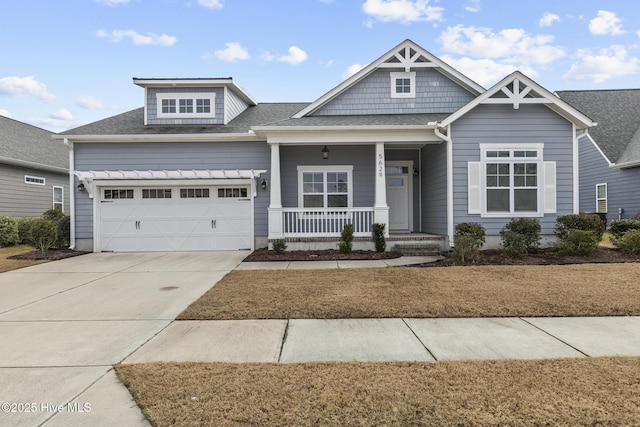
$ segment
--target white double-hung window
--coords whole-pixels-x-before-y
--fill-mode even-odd
[[[543,144],[516,144],[512,146],[493,144],[480,144],[481,162],[468,162],[468,169],[469,213],[478,213],[485,217],[540,217],[547,213],[555,212],[555,186],[555,162],[543,162]]]
[[[350,165],[342,166],[298,166],[298,172],[299,206],[306,208],[341,208],[352,207],[353,203],[352,198],[352,175],[353,167]]]

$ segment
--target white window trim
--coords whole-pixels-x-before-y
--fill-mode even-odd
[[[324,173],[329,172],[343,172],[347,173],[348,184],[347,189],[347,207],[343,209],[353,208],[353,165],[333,165],[329,166],[321,165],[316,166],[298,166],[298,208],[304,208],[303,198],[304,200],[303,185],[303,173],[308,172]],[[334,209],[339,210],[344,208],[331,208],[324,207],[320,208],[308,208],[311,210],[325,210]],[[324,183],[324,192],[323,192],[325,201],[326,201],[327,191],[327,182],[325,178]]]
[[[486,218],[503,218],[544,217],[544,213],[543,198],[545,189],[544,184],[543,154],[544,144],[480,144],[481,157],[480,160],[480,171],[481,217]],[[518,163],[520,158],[525,163],[537,163],[537,211],[533,212],[528,212],[524,211],[518,212],[514,211],[510,212],[487,212],[487,204],[486,167],[487,163],[506,163],[511,164]],[[487,158],[485,154],[489,151],[537,151],[537,155],[535,158],[531,157],[516,158],[511,156],[507,158]],[[512,183],[510,186],[510,201],[513,206],[513,191],[514,187]],[[511,171],[509,176],[513,177],[513,171]]]
[[[416,98],[416,72],[391,72],[390,75],[391,86],[390,89],[391,94],[391,98]],[[401,79],[410,79],[410,93],[396,93],[396,79]]]
[[[46,185],[46,179],[42,177],[33,176],[29,175],[25,175],[24,178],[24,179],[25,184],[34,185],[39,185],[43,186]],[[42,182],[32,182],[27,180],[30,179],[41,181]]]
[[[60,204],[61,212],[64,212],[64,187],[60,186],[53,186],[52,191],[52,205],[54,209],[56,207],[56,203],[55,198],[56,189],[60,189],[61,193],[61,200]]]
[[[607,183],[599,183],[601,184],[596,184],[596,195],[595,212],[598,213],[607,213],[608,211],[608,187]],[[598,195],[598,189],[600,186],[604,186],[605,190],[605,194],[604,198],[599,198]],[[598,209],[599,202],[600,200],[604,200],[605,204],[605,208],[604,212],[600,212]]]
[[[215,93],[211,92],[202,93],[196,92],[190,92],[186,93],[156,93],[157,109],[157,118],[215,118]],[[194,113],[179,113],[179,101],[182,99],[191,99],[193,102]],[[198,99],[210,99],[211,113],[197,113],[196,111]],[[176,101],[176,113],[162,113],[162,101],[172,99]]]

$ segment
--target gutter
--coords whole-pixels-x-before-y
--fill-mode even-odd
[[[69,139],[75,142],[92,143],[90,142],[102,143],[119,143],[142,142],[205,142],[228,141],[239,141],[243,142],[252,141],[263,141],[266,139],[257,137],[252,131],[244,133],[222,133],[216,134],[212,133],[192,134],[151,134],[115,135],[54,135],[53,138],[57,140],[62,140]]]
[[[73,172],[75,167],[74,162],[74,150],[73,143],[70,143],[68,139],[64,138],[63,140],[64,144],[69,150],[69,176],[70,210],[70,243],[69,250],[75,250],[76,243],[75,240],[75,181]]]
[[[34,162],[27,161],[9,158],[7,157],[0,157],[0,163],[3,163],[23,167],[31,168],[46,171],[60,173],[67,173],[69,170],[65,168],[61,167],[46,165]]]
[[[615,163],[610,165],[611,168],[620,169],[626,169],[630,168],[639,167],[640,165],[640,160],[636,161],[632,161],[619,164],[615,164]]]

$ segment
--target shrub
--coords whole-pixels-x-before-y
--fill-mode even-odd
[[[558,245],[559,253],[562,255],[576,255],[580,256],[591,255],[597,250],[598,242],[597,236],[593,231],[576,229],[570,229],[568,233],[559,241]]]
[[[525,235],[512,231],[503,229],[500,233],[502,240],[501,246],[503,255],[510,258],[518,258],[524,256],[527,252],[527,248],[526,239]]]
[[[4,247],[16,245],[19,241],[19,236],[17,223],[15,219],[11,217],[5,216],[0,216],[0,247]]]
[[[70,217],[64,214],[61,210],[56,208],[53,208],[46,211],[42,214],[42,217],[51,221],[55,223],[58,229],[58,239],[54,245],[59,248],[68,245],[70,240]]]
[[[352,252],[352,247],[354,228],[353,224],[345,224],[342,231],[341,236],[338,247],[339,252],[344,254]]]
[[[45,252],[54,247],[58,239],[58,226],[52,221],[41,217],[32,219],[30,230],[31,235],[29,244],[42,252]]]
[[[600,217],[596,214],[579,213],[581,214],[575,214],[560,216],[556,218],[556,226],[554,232],[559,239],[564,239],[569,233],[573,229],[593,232],[598,242],[602,240],[602,236],[605,229],[604,224]]]
[[[523,236],[525,247],[527,252],[537,249],[540,244],[540,238],[541,227],[538,219],[530,218],[514,218],[504,226],[501,232],[502,237],[502,231],[507,232],[511,232],[519,234]]]
[[[277,253],[281,253],[286,250],[287,246],[285,240],[283,239],[277,239],[272,242],[272,246],[273,250]]]
[[[483,226],[477,223],[469,222],[463,223],[458,223],[455,228],[454,245],[455,247],[455,236],[468,236],[472,238],[477,250],[480,249],[486,241],[486,234],[485,230]]]
[[[454,238],[454,245],[452,253],[452,258],[457,262],[464,263],[469,262],[473,262],[477,261],[479,254],[478,246],[477,241],[473,236],[469,235],[455,235]]]
[[[26,244],[30,244],[31,240],[31,227],[32,223],[35,218],[30,217],[17,218],[17,223],[19,238],[19,243]]]
[[[612,240],[615,245],[617,239],[621,238],[626,232],[633,230],[640,230],[640,219],[628,219],[614,220],[610,222],[609,229],[613,238]]]
[[[385,228],[385,224],[378,223],[374,223],[372,226],[372,240],[373,240],[376,252],[384,252],[386,248],[386,241],[384,236]]]
[[[616,239],[616,244],[622,252],[638,255],[640,255],[640,229],[636,229],[634,230],[630,230],[623,234],[620,238]]]

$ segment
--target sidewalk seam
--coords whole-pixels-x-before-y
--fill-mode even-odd
[[[436,357],[429,349],[426,345],[407,323],[405,318],[400,318],[403,322],[420,343],[434,360],[435,361],[439,361]]]
[[[530,322],[524,318],[520,317],[517,317],[521,320],[528,324],[560,342],[573,349],[587,357],[591,357],[591,356],[583,351],[563,340],[559,338],[547,331],[541,328]]]
[[[280,349],[277,360],[277,363],[281,363],[281,358],[283,351],[283,350],[288,333],[290,318],[289,320],[288,318],[286,323],[285,328],[281,342]]]

